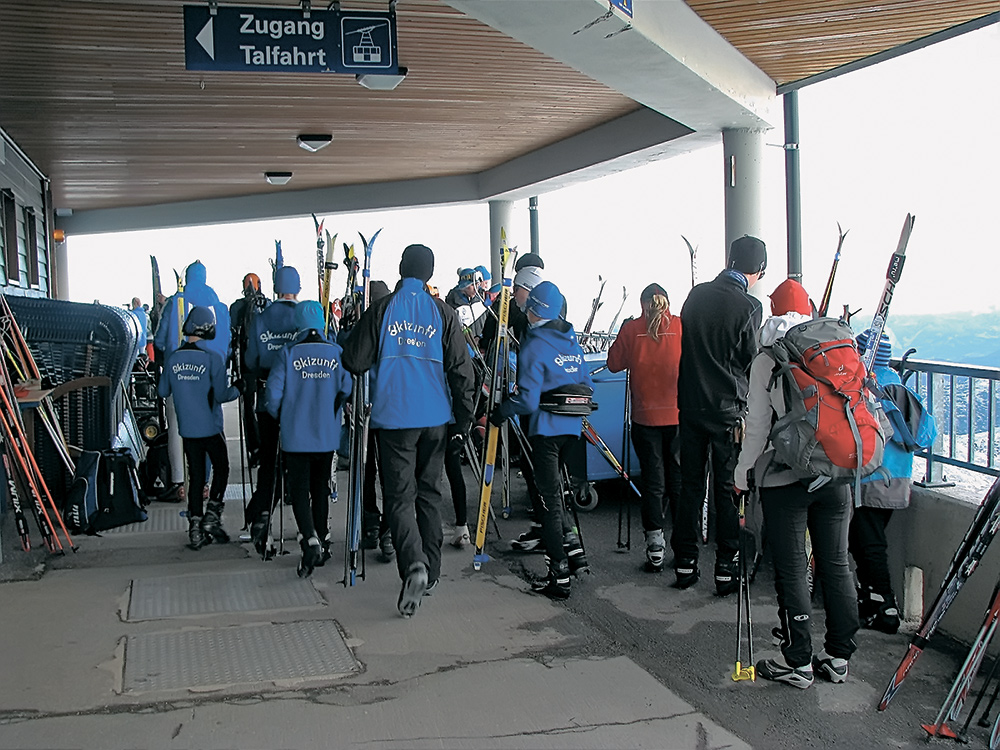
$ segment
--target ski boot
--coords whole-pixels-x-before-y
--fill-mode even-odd
[[[590,573],[589,565],[581,542],[579,536],[576,532],[571,531],[564,534],[563,546],[566,556],[568,564],[568,568],[571,574],[578,577],[585,573]]]
[[[379,539],[379,545],[380,549],[379,560],[385,563],[391,562],[394,558],[396,553],[393,544],[390,531],[388,529],[382,533]]]
[[[532,592],[542,594],[554,600],[565,600],[569,598],[571,591],[571,575],[568,560],[562,560],[554,562],[545,557],[548,565],[548,572],[546,577],[538,579],[532,582],[531,587]]]
[[[363,512],[361,549],[372,550],[379,548],[379,525],[382,518],[378,512]]]
[[[222,514],[224,507],[224,503],[218,499],[207,502],[204,516],[202,520],[202,530],[206,536],[211,537],[211,540],[218,543],[228,543],[231,539],[222,526],[221,521]]]
[[[665,542],[662,530],[657,529],[645,532],[646,556],[646,570],[650,572],[658,572],[663,571],[665,555]]]
[[[194,550],[198,550],[211,542],[211,537],[205,534],[202,527],[202,517],[192,516],[189,519],[189,547]]]
[[[675,588],[682,590],[689,588],[695,584],[699,579],[700,575],[696,559],[677,559],[674,569],[676,578],[674,585]]]
[[[533,522],[527,531],[520,534],[517,539],[510,541],[512,549],[523,552],[542,552],[544,549],[541,524]]]
[[[178,503],[182,502],[186,499],[186,495],[183,483],[175,483],[164,488],[161,493],[157,495],[154,499],[159,502]]]
[[[270,514],[268,511],[263,511],[251,524],[250,529],[251,539],[258,554],[265,557],[268,545]]]
[[[414,562],[409,567],[401,589],[397,605],[397,609],[404,618],[410,618],[419,606],[428,585],[428,575],[426,566],[421,562]]]
[[[738,552],[730,557],[724,556],[717,557],[714,574],[715,578],[716,592],[717,596],[724,597],[736,592],[739,586],[739,561]]]
[[[317,565],[322,558],[322,549],[320,541],[316,536],[311,536],[307,541],[304,537],[300,539],[300,546],[302,550],[302,557],[297,568],[297,573],[300,578],[305,578],[310,576]]]
[[[900,624],[899,614],[894,595],[891,591],[878,593],[871,586],[858,589],[859,622],[863,628],[876,630],[891,635],[898,631]]]

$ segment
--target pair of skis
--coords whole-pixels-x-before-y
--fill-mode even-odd
[[[354,586],[359,572],[359,556],[361,560],[360,577],[365,579],[364,560],[360,553],[365,475],[371,408],[369,388],[369,376],[367,372],[353,377],[352,408],[350,434],[351,444],[349,478],[349,501],[347,509],[344,586]],[[355,323],[369,306],[371,263],[372,250],[381,228],[369,240],[360,234],[364,249],[364,264],[361,270],[361,281],[357,279],[358,265],[351,246],[349,273],[355,284],[353,291],[357,315]]]
[[[334,258],[336,246],[337,234],[331,235],[329,231],[324,229],[324,220],[318,220],[315,214],[312,214],[317,236],[316,242],[317,250],[317,271],[319,295],[319,299],[324,311],[325,335],[329,335],[332,329],[336,330],[337,321],[331,314],[330,304],[332,272],[338,268],[338,264]]]
[[[496,337],[492,353],[493,366],[488,375],[491,379],[486,409],[487,431],[483,457],[480,487],[480,501],[477,522],[473,563],[475,571],[481,570],[482,564],[491,560],[485,550],[486,531],[491,508],[490,504],[496,472],[497,449],[500,438],[500,428],[488,422],[490,414],[501,405],[504,394],[505,382],[509,377],[509,333],[508,326],[513,282],[508,273],[508,266],[512,265],[516,250],[507,247],[505,230],[501,227],[501,258],[502,280]]]

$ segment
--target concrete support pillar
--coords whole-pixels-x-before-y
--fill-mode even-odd
[[[538,197],[531,197],[529,200],[529,216],[530,238],[530,251],[535,254],[540,254],[539,243],[539,228],[538,205]]]
[[[786,194],[787,265],[788,269],[787,277],[802,283],[801,231],[801,203],[799,149],[799,125],[797,91],[791,91],[783,94],[785,141],[784,146],[785,160]]]
[[[492,200],[488,202],[489,208],[490,232],[491,264],[490,271],[495,284],[503,277],[502,261],[500,253],[501,243],[501,228],[505,232],[508,247],[513,247],[516,243],[512,241],[511,231],[512,223],[512,212],[513,202],[508,200]]]
[[[761,237],[762,213],[762,174],[763,132],[743,129],[723,130],[723,139],[725,170],[725,229],[726,241],[725,252],[727,260],[729,247],[734,240],[744,235],[752,235],[767,242],[766,238]]]
[[[50,297],[62,300],[69,300],[68,254],[66,241],[57,242],[49,238],[50,246],[49,272],[50,280]]]

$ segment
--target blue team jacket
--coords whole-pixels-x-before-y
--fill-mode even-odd
[[[552,414],[539,409],[541,394],[560,386],[578,384],[583,384],[593,388],[593,383],[573,328],[567,321],[557,320],[529,330],[521,344],[517,375],[517,392],[500,405],[501,416],[509,417],[515,414],[530,414],[528,436],[581,435],[583,417]]]
[[[237,389],[229,385],[224,361],[218,353],[207,349],[205,341],[184,343],[168,356],[158,387],[159,394],[163,397],[173,395],[178,421],[179,434],[184,438],[201,438],[224,433],[224,424],[221,404],[236,399],[239,394]]]
[[[294,319],[296,302],[289,300],[278,300],[270,305],[262,312],[254,318],[248,338],[246,357],[247,368],[263,376],[271,369],[281,349],[295,338],[297,331]]]
[[[373,370],[374,378],[371,382],[372,424],[375,428],[402,429],[440,426],[452,422],[452,403],[444,372],[444,346],[442,342],[443,321],[437,305],[418,278],[404,278],[392,296],[385,312],[379,334],[379,359]]]
[[[185,290],[169,298],[165,304],[155,336],[154,346],[168,355],[179,347],[181,339],[180,328],[187,314],[193,306],[211,307],[216,313],[216,335],[214,339],[201,341],[201,345],[208,350],[218,353],[224,360],[228,359],[231,331],[228,307],[220,302],[216,292],[206,284],[206,270],[204,265],[196,261],[187,267]],[[180,308],[183,299],[183,309]]]
[[[338,449],[341,435],[340,420],[340,408],[351,391],[352,383],[351,376],[341,365],[342,347],[324,340],[319,334],[312,334],[281,349],[270,371],[265,392],[267,411],[279,421],[282,450],[293,453],[316,452],[331,452]]]

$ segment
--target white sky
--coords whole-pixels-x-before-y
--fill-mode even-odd
[[[1000,157],[995,136],[1000,113],[997,77],[1000,70],[1000,26],[995,25],[799,91],[804,283],[817,302],[825,285],[837,240],[837,221],[848,230],[831,306],[838,313],[844,303],[872,314],[884,282],[885,270],[907,211],[917,216],[905,267],[892,307],[893,314],[996,310],[1000,246],[994,220],[1000,206]],[[715,276],[724,258],[723,170],[721,145],[539,196],[540,246],[547,274],[567,294],[570,321],[582,329],[598,286],[598,273],[609,279],[594,328],[606,327],[620,304],[623,285],[630,293],[623,316],[638,313],[638,292],[654,279],[666,288],[677,312],[690,286],[689,259],[681,234],[698,246],[699,282]],[[198,258],[208,267],[208,282],[228,304],[239,296],[241,278],[249,270],[261,275],[268,293],[275,239],[281,239],[286,263],[297,266],[303,278],[303,298],[316,298],[314,229],[310,216],[293,219],[181,229],[69,237],[70,299],[123,305],[136,295],[148,303],[151,293],[149,254],[158,257],[165,294],[174,289],[173,273]],[[360,249],[359,230],[367,236],[384,227],[374,252],[372,277],[395,283],[400,252],[409,243],[420,242],[434,249],[437,260],[433,283],[445,292],[454,285],[458,266],[489,265],[488,207],[480,205],[326,216],[326,227]],[[782,149],[768,146],[765,150],[763,237],[769,248],[769,269],[760,291],[768,294],[785,276],[784,158]],[[508,237],[523,253],[529,250],[527,201],[515,203]],[[780,127],[764,135],[767,144],[783,143]],[[344,292],[344,268],[335,272],[334,292]]]

